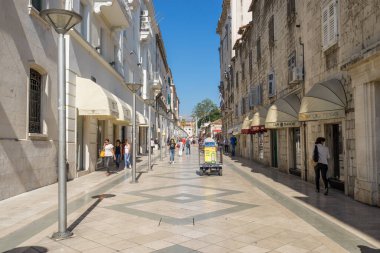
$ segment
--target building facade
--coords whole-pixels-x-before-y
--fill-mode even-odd
[[[39,15],[40,11],[47,8],[63,8],[77,12],[82,16],[82,21],[65,35],[66,53],[66,84],[67,150],[68,178],[73,179],[102,168],[102,159],[99,155],[104,139],[108,138],[112,144],[119,140],[132,140],[132,93],[128,88],[128,83],[142,83],[142,88],[137,92],[136,107],[136,141],[139,153],[147,152],[149,145],[148,135],[149,127],[148,106],[144,99],[156,99],[151,111],[151,127],[154,138],[160,137],[164,139],[162,133],[170,132],[170,122],[177,117],[166,100],[171,89],[175,91],[172,74],[168,65],[161,33],[155,18],[153,2],[149,0],[112,0],[108,1],[94,0],[39,1],[25,0],[21,1],[5,1],[0,11],[2,21],[0,35],[6,46],[0,48],[2,54],[1,65],[8,70],[0,79],[2,92],[0,99],[2,120],[0,124],[0,160],[1,186],[0,200],[57,182],[57,141],[58,137],[57,96],[57,34]],[[175,95],[174,104],[179,111],[178,95]]]
[[[299,1],[291,0],[273,1],[253,0],[245,11],[251,13],[252,20],[241,25],[237,33],[242,35],[232,42],[234,54],[229,63],[221,61],[221,81],[223,120],[223,133],[226,138],[233,133],[238,136],[238,154],[278,169],[285,173],[290,173],[314,183],[314,165],[311,158],[315,140],[319,136],[324,136],[331,155],[328,174],[330,185],[359,201],[380,207],[380,169],[377,156],[378,137],[375,131],[377,125],[376,100],[378,75],[375,74],[378,62],[380,31],[376,23],[376,18],[380,13],[377,1],[357,4],[346,0],[314,1]],[[220,27],[224,12],[231,10],[231,1],[224,1],[222,14],[218,24],[218,32],[223,42],[224,37]],[[231,79],[224,71],[225,64],[234,68],[234,85],[227,81]],[[240,14],[231,12],[231,16]],[[231,100],[231,93],[236,96]]]

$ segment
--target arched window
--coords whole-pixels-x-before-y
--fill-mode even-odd
[[[41,133],[41,102],[42,80],[42,75],[34,69],[30,69],[30,76],[29,103],[29,133]]]

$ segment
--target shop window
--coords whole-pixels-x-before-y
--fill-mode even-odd
[[[269,34],[268,35],[269,41],[268,41],[269,43],[269,47],[274,47],[275,38],[274,33],[274,16],[271,16],[271,17],[268,24],[268,30]]]

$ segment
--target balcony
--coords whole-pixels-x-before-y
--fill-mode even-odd
[[[161,90],[162,88],[162,81],[161,77],[158,72],[154,72],[153,80],[152,85],[152,87],[157,88],[157,90]]]
[[[94,0],[94,12],[97,14],[101,14],[108,22],[111,26],[111,29],[124,29],[128,27],[132,22],[132,17],[129,8],[125,3],[123,0]]]
[[[150,17],[146,15],[142,15],[140,18],[140,40],[143,41],[147,40],[151,37],[153,37],[153,32],[151,28],[151,22]]]

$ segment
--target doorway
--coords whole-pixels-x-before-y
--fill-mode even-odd
[[[343,154],[343,145],[342,124],[340,123],[338,124],[332,124],[326,125],[326,145],[329,149],[330,153],[329,166],[329,170],[328,174],[331,187],[344,191],[344,179],[345,175],[344,171]]]
[[[271,166],[277,168],[278,166],[278,150],[277,146],[278,134],[277,130],[270,130],[271,138],[271,155],[272,153],[271,160]]]
[[[96,158],[97,156],[97,161],[96,168],[102,168],[103,166],[103,159],[104,158],[100,157],[100,152],[103,148],[103,144],[105,139],[105,120],[98,120],[97,125],[97,153]]]
[[[290,138],[290,143],[291,147],[290,149],[291,155],[290,153],[291,161],[289,171],[289,173],[297,176],[301,176],[301,147],[300,128],[292,128],[289,130]]]
[[[76,166],[78,171],[80,171],[85,170],[84,159],[84,153],[85,155],[84,148],[84,117],[78,115],[77,118],[77,132],[76,139],[77,147]]]

